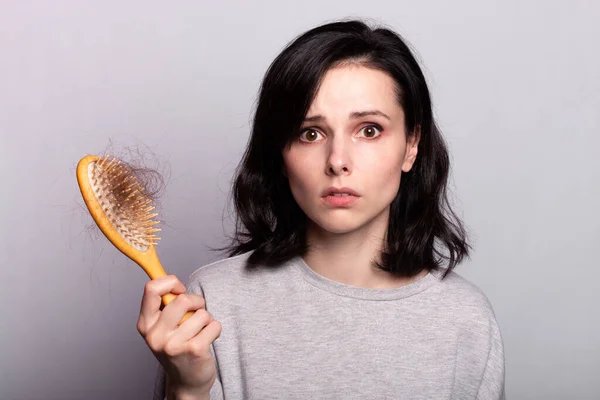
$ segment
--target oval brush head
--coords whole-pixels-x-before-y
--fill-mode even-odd
[[[155,235],[160,229],[154,227],[160,222],[154,218],[159,214],[153,213],[154,207],[144,187],[129,167],[115,158],[91,156],[86,156],[79,162],[77,176],[84,200],[92,216],[103,232],[116,247],[128,256],[136,252],[146,252],[160,240]]]
[[[104,157],[89,155],[80,160],[77,167],[77,179],[85,204],[97,225],[103,233],[116,248],[139,265],[148,275],[152,279],[166,275],[154,247],[160,239],[155,234],[161,230],[155,226],[160,222],[156,218],[158,214],[154,212],[154,206],[144,187],[131,168],[116,158]],[[168,294],[162,297],[165,306],[177,296]],[[189,312],[184,319],[193,313]]]

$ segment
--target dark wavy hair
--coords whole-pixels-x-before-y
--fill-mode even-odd
[[[293,40],[274,60],[265,74],[258,97],[250,139],[234,179],[232,196],[236,214],[235,231],[227,248],[229,256],[250,252],[249,265],[276,266],[307,251],[306,234],[307,218],[294,199],[284,173],[282,150],[298,136],[302,123],[326,71],[332,67],[348,61],[386,72],[397,82],[397,98],[405,114],[406,130],[410,135],[420,134],[417,158],[411,170],[402,175],[400,188],[391,205],[386,241],[380,260],[373,262],[380,268],[397,276],[412,277],[426,269],[431,270],[445,266],[447,270],[444,276],[467,256],[470,248],[462,222],[450,208],[447,193],[447,182],[449,171],[449,158],[447,148],[433,117],[430,95],[423,73],[408,46],[398,34],[386,28],[371,28],[362,21],[352,20],[329,23],[312,29]]]

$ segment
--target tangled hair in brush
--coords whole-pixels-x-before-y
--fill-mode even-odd
[[[111,174],[111,185],[105,186],[121,209],[125,209],[140,206],[132,203],[139,200],[141,196],[129,196],[130,192],[125,190],[130,182],[134,181],[139,192],[143,193],[143,198],[149,200],[154,209],[160,209],[161,204],[160,198],[164,191],[170,178],[170,172],[167,163],[159,159],[157,155],[146,146],[141,145],[133,146],[116,146],[111,140],[106,148],[100,153],[98,163],[108,165],[113,158],[118,161],[118,169],[127,172],[126,174]],[[86,232],[99,235],[100,231],[96,223],[86,223]],[[79,207],[87,218],[89,214],[82,203]],[[161,225],[166,225],[165,221],[161,219]]]
[[[151,199],[153,204],[157,207],[160,203],[160,198],[163,193],[170,178],[170,172],[167,163],[159,159],[158,155],[147,146],[140,144],[136,146],[124,146],[118,149],[116,145],[111,140],[102,153],[118,159],[120,163],[137,181],[141,186],[147,198]]]

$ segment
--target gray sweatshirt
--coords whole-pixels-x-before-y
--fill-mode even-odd
[[[207,310],[222,324],[222,334],[213,344],[218,374],[217,380],[211,391],[211,399],[402,399],[418,400],[453,399],[504,399],[504,358],[502,337],[492,308],[486,296],[475,286],[452,271],[443,281],[441,271],[435,271],[409,285],[391,289],[360,288],[332,281],[316,273],[299,257],[277,268],[261,267],[253,271],[246,268],[246,254],[204,266],[193,273],[188,284],[188,292],[205,296]],[[159,369],[155,390],[155,399],[164,399],[164,370]]]

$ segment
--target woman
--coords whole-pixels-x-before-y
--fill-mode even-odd
[[[375,399],[504,399],[504,359],[502,338],[490,303],[481,291],[451,270],[468,255],[469,246],[461,223],[450,209],[445,192],[449,167],[447,149],[432,116],[431,102],[424,76],[408,47],[396,33],[386,29],[372,29],[358,20],[322,25],[298,37],[275,59],[266,74],[260,92],[249,144],[232,186],[238,221],[228,258],[194,271],[186,288],[172,275],[147,283],[137,328],[166,371],[168,397],[179,399],[339,399],[346,398]],[[159,297],[170,292],[181,295],[161,311]],[[158,379],[158,398],[164,396],[163,379]],[[193,316],[177,326],[187,310],[195,311]]]

